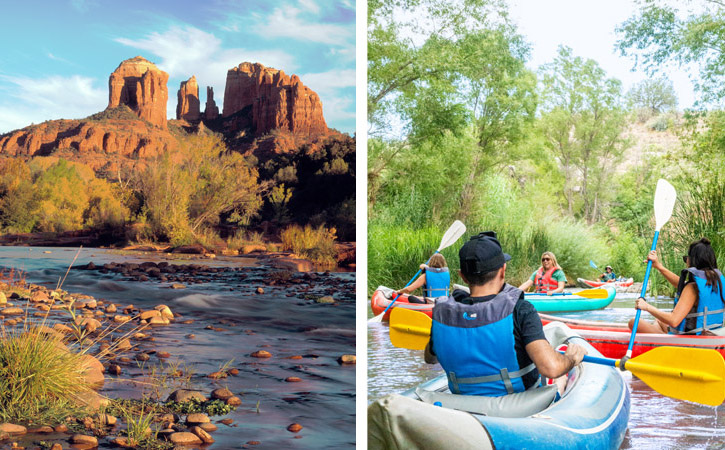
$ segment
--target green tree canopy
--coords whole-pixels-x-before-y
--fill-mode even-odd
[[[546,148],[559,159],[561,172],[565,179],[564,190],[569,215],[579,214],[590,223],[598,220],[601,214],[601,206],[613,165],[623,152],[626,142],[621,136],[626,124],[626,117],[622,107],[621,84],[618,80],[606,77],[605,71],[593,60],[574,56],[570,48],[561,46],[553,62],[542,67],[542,113],[539,125],[544,136]]]
[[[664,77],[659,78],[646,79],[633,86],[627,94],[627,98],[631,107],[647,110],[652,115],[675,109],[677,105],[677,97],[672,82]]]
[[[650,74],[664,70],[668,62],[684,65],[692,63],[698,65],[700,70],[692,72],[692,77],[705,102],[718,101],[725,97],[725,29],[725,3],[719,0],[708,0],[703,3],[646,0],[641,3],[639,11],[617,28],[620,38],[616,45],[622,55],[635,57],[635,67],[641,66]]]

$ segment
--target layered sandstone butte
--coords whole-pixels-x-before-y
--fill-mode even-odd
[[[265,67],[261,64],[245,62],[228,71],[225,88],[223,112],[225,118],[240,112],[242,116],[249,116],[253,132],[257,135],[262,135],[276,129],[290,132],[296,135],[309,136],[329,133],[323,115],[322,104],[317,94],[301,83],[299,77],[286,75],[283,71]]]
[[[139,117],[159,127],[166,128],[167,123],[166,110],[168,98],[167,84],[169,75],[141,56],[137,56],[122,62],[109,78],[109,101],[108,108],[114,108],[122,104],[129,106]]]
[[[216,120],[219,116],[219,110],[214,100],[214,96],[213,87],[207,85],[207,98],[205,106],[204,117],[207,120]]]
[[[180,88],[177,94],[178,100],[175,118],[188,121],[198,121],[200,118],[200,112],[199,89],[194,75],[189,80],[180,82]]]

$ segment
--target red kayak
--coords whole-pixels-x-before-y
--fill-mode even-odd
[[[633,283],[633,278],[621,281],[610,281],[606,282],[589,280],[581,278],[576,278],[579,285],[586,288],[588,287],[595,288],[607,285],[608,286],[613,286],[616,288],[623,288],[631,286]]]
[[[393,289],[380,286],[374,293],[371,300],[371,306],[374,316],[381,314],[393,300],[392,300]],[[420,311],[432,318],[432,309],[434,305],[432,304],[410,303],[408,300],[408,294],[401,294],[395,303],[394,307],[389,309],[385,314],[382,321],[388,321],[390,314],[394,308],[398,307]]]
[[[619,359],[625,355],[629,344],[631,333],[626,323],[598,322],[564,318],[543,314],[539,314],[544,325],[553,321],[559,321],[564,323],[583,337],[605,357]],[[670,334],[636,333],[632,356],[633,358],[658,346],[667,346],[712,349],[716,350],[725,357],[725,336],[674,335]]]

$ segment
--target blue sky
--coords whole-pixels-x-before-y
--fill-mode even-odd
[[[633,0],[508,0],[510,14],[519,31],[531,45],[532,53],[528,67],[535,69],[554,60],[559,44],[573,48],[574,55],[595,60],[607,73],[607,77],[613,77],[622,81],[624,93],[637,83],[650,77],[643,71],[632,71],[633,59],[620,56],[613,48],[618,37],[615,31],[616,27],[634,15],[638,10],[638,4]],[[678,109],[691,108],[695,100],[693,84],[688,75],[695,73],[695,67],[678,67],[674,65],[663,66],[663,72],[672,82],[678,97]]]
[[[48,120],[81,118],[105,109],[108,103],[108,77],[122,61],[138,55],[145,57],[170,75],[168,117],[175,118],[176,95],[180,82],[194,75],[199,83],[202,108],[206,100],[206,85],[214,86],[214,98],[221,111],[227,70],[245,61],[256,62],[300,76],[302,82],[320,95],[328,127],[353,134],[355,127],[355,0],[281,0],[274,2],[259,0],[126,0],[122,2],[110,0],[24,0],[4,3],[0,19],[0,133]]]

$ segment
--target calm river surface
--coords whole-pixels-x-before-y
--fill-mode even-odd
[[[83,249],[74,265],[79,266],[93,262],[98,266],[111,262],[167,261],[172,264],[193,264],[236,269],[189,285],[185,289],[169,289],[170,284],[152,280],[144,282],[132,281],[120,274],[111,272],[105,274],[92,270],[70,270],[62,288],[68,292],[85,294],[113,303],[149,309],[164,303],[185,319],[195,319],[193,324],[174,323],[153,330],[154,341],[136,343],[142,349],[170,352],[172,358],[194,367],[192,386],[209,394],[214,388],[225,387],[241,397],[243,405],[223,418],[233,418],[234,425],[219,424],[219,430],[211,434],[217,442],[210,449],[247,448],[249,441],[258,441],[252,448],[299,448],[332,449],[353,447],[355,443],[355,365],[340,365],[337,360],[342,354],[355,354],[354,273],[315,273],[316,280],[281,286],[268,284],[269,276],[278,270],[258,265],[257,259],[230,257],[215,260],[183,259],[174,255],[111,252],[101,249]],[[25,271],[28,282],[54,288],[75,256],[77,248],[0,247],[0,267],[13,267]],[[121,377],[106,376],[106,385],[101,393],[114,397],[140,397],[139,387],[134,381],[140,371],[129,364]],[[216,381],[205,377],[230,361],[230,367],[239,368],[239,375]],[[260,359],[249,356],[261,347],[272,353],[272,358]],[[336,304],[319,304],[311,299],[332,294]],[[300,423],[304,428],[298,433],[291,433],[285,428],[292,423]],[[290,376],[302,378],[302,382],[284,382]],[[255,293],[256,287],[263,287],[264,294]],[[298,354],[302,359],[289,359]]]
[[[631,393],[631,408],[628,431],[622,444],[621,449],[652,450],[699,449],[725,449],[725,405],[713,408],[673,399],[660,395],[628,372],[623,372]],[[440,365],[428,365],[423,362],[422,352],[392,347],[390,343],[387,322],[368,324],[368,403],[386,394],[403,391],[440,374]],[[609,308],[597,311],[557,314],[561,316],[596,321],[625,322],[634,317],[633,303],[638,294],[619,294]],[[671,309],[673,300],[657,300],[652,304],[663,309]],[[653,320],[649,313],[643,313],[640,320]],[[373,316],[368,306],[368,317]]]

